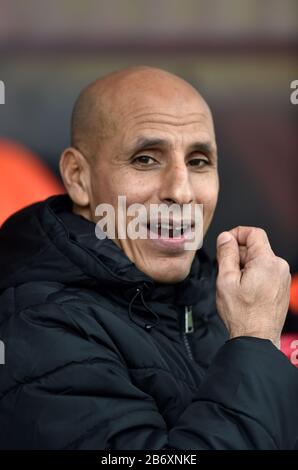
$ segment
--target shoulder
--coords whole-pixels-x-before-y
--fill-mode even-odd
[[[92,308],[92,299],[87,302],[86,297],[77,290],[72,290],[62,287],[40,283],[36,294],[36,287],[24,285],[16,288],[14,293],[9,289],[2,294],[10,308],[6,311],[1,302],[0,315],[0,338],[5,346],[5,365],[0,372],[0,396],[17,384],[30,383],[37,380],[42,382],[48,376],[63,370],[66,377],[81,366],[93,368],[99,365],[110,364],[114,367],[125,367],[125,363],[109,333],[94,315],[89,315]],[[30,301],[20,301],[20,297],[26,296],[26,289],[32,290],[32,296]]]
[[[3,291],[0,296],[0,332],[2,323],[10,322],[12,324],[18,319],[26,319],[31,322],[40,323],[41,326],[52,325],[58,324],[62,327],[75,329],[77,327],[78,332],[82,332],[82,326],[89,318],[92,323],[96,311],[97,321],[101,314],[108,306],[106,299],[95,290],[85,288],[81,286],[73,287],[66,286],[60,283],[43,281],[38,282],[34,281],[11,287]]]

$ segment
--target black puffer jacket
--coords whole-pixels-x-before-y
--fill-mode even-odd
[[[202,250],[198,252],[187,280],[175,285],[158,285],[137,269],[111,240],[99,241],[94,234],[94,224],[72,214],[70,200],[65,196],[59,196],[29,207],[13,216],[0,231],[1,294],[0,299],[0,339],[5,343],[5,365],[0,365],[0,448],[53,449],[268,449],[294,448],[298,434],[298,372],[282,354],[267,340],[243,337],[227,341],[227,333],[216,312],[214,299],[216,267],[209,262]],[[185,321],[191,305],[193,313],[194,332],[185,332]]]

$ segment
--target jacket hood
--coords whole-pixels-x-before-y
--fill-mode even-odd
[[[77,285],[91,287],[115,288],[126,293],[125,297],[129,300],[136,291],[136,286],[144,286],[151,291],[152,300],[166,301],[170,297],[178,304],[190,305],[194,303],[202,291],[201,287],[204,283],[209,282],[212,269],[209,259],[202,249],[197,252],[192,265],[190,273],[184,281],[170,285],[157,283],[141,271],[130,261],[122,250],[110,239],[99,240],[95,235],[95,224],[78,215],[72,214],[72,202],[67,195],[53,196],[45,201],[30,206],[16,213],[5,222],[0,231],[0,290],[28,282],[36,281],[57,282],[69,286]]]

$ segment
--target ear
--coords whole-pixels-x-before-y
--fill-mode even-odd
[[[66,189],[70,197],[75,204],[81,208],[89,206],[90,202],[90,171],[89,164],[81,152],[73,147],[66,148],[61,156],[59,165],[62,178]]]

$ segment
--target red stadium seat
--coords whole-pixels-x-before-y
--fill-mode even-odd
[[[296,333],[286,333],[282,334],[281,341],[281,350],[289,359],[294,366],[298,367],[298,332]]]
[[[0,139],[0,225],[12,214],[22,208],[30,204],[46,198],[52,195],[65,192],[63,186],[45,165],[36,156],[23,146],[8,140]]]
[[[292,313],[298,315],[298,273],[296,273],[292,275],[291,289],[290,294],[290,303],[289,307]]]

